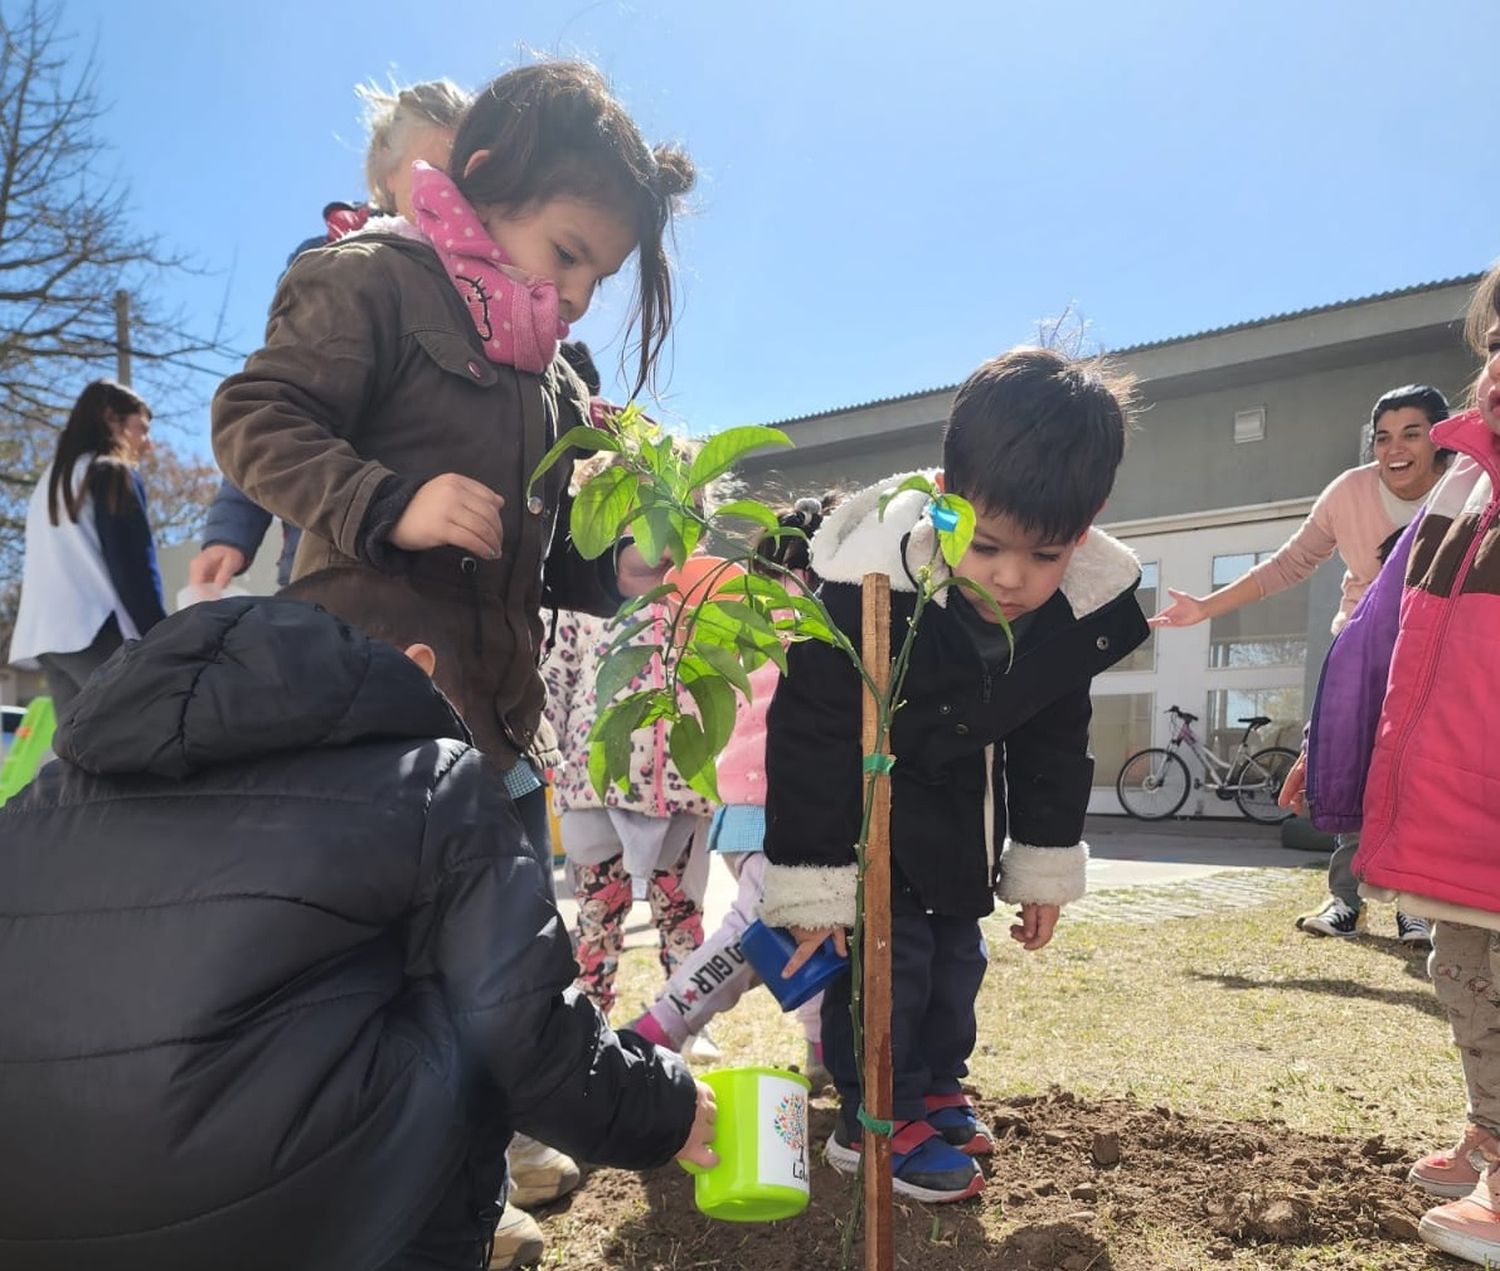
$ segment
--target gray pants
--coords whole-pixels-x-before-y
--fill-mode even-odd
[[[1358,881],[1352,870],[1352,863],[1358,847],[1359,833],[1336,835],[1336,848],[1330,856],[1328,871],[1328,890],[1331,895],[1343,902],[1356,912],[1361,910],[1363,902],[1358,890]]]
[[[1500,932],[1441,920],[1434,924],[1432,953],[1428,965],[1438,999],[1447,1011],[1454,1039],[1460,1053],[1467,1092],[1469,1122],[1494,1135],[1500,1135]]]
[[[101,627],[90,644],[84,649],[66,653],[40,654],[37,659],[44,672],[54,711],[60,714],[63,707],[77,695],[94,670],[104,663],[124,643],[116,617],[112,614]]]

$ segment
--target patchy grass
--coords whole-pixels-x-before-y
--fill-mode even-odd
[[[1293,930],[1292,918],[1322,898],[1322,874],[1311,870],[1268,874],[1265,904],[1210,916],[1155,921],[1064,920],[1051,947],[1031,956],[1012,944],[999,917],[987,925],[993,963],[979,1002],[980,1040],[970,1079],[990,1114],[1054,1126],[1050,1151],[1037,1137],[1007,1137],[979,1201],[954,1207],[909,1206],[897,1219],[909,1265],[1155,1271],[1204,1266],[1403,1269],[1458,1266],[1397,1235],[1401,1211],[1417,1215],[1425,1202],[1400,1181],[1407,1159],[1457,1137],[1465,1101],[1457,1057],[1425,973],[1425,956],[1395,943],[1391,911],[1374,912],[1375,935],[1348,941],[1311,938]],[[709,1223],[691,1211],[689,1182],[672,1167],[644,1178],[598,1170],[573,1204],[540,1216],[549,1235],[549,1267],[821,1267],[837,1265],[838,1229],[848,1210],[841,1180],[820,1169],[810,1214],[775,1227],[741,1228]],[[758,991],[712,1027],[726,1063],[801,1064],[798,1024]],[[1066,1193],[1092,1169],[1067,1146],[1093,1123],[1128,1126],[1137,1168],[1102,1179],[1099,1202],[1084,1209]],[[1251,1207],[1285,1197],[1302,1214],[1297,1235],[1281,1238],[1214,1211],[1216,1191]],[[652,951],[632,950],[623,963],[617,1022],[628,1020],[661,980]],[[1059,1194],[1031,1190],[1041,1174],[1061,1180]],[[819,1101],[824,1132],[830,1103]]]

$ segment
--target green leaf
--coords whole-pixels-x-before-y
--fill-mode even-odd
[[[776,513],[765,504],[752,500],[733,500],[720,506],[714,510],[714,518],[735,518],[752,521],[766,529],[774,531],[779,527],[779,520]]]
[[[590,743],[588,750],[587,769],[591,786],[601,802],[605,799],[610,783],[610,777],[608,769],[608,755],[605,745],[601,742]]]
[[[671,509],[656,505],[646,510],[629,523],[629,532],[634,538],[644,560],[650,563],[661,560],[671,541],[673,530]]]
[[[623,467],[608,468],[583,486],[573,504],[570,528],[575,547],[584,559],[596,559],[615,544],[632,515],[636,501],[639,479],[635,474]]]
[[[656,691],[645,691],[631,696],[618,703],[605,707],[596,718],[588,736],[591,747],[589,764],[590,776],[601,798],[610,783],[625,787],[628,783],[633,734],[656,697]],[[596,773],[603,773],[604,787],[598,786]],[[602,760],[595,760],[595,747],[602,753]]]
[[[643,594],[632,598],[623,603],[611,621],[617,623],[622,621],[663,597],[679,593],[675,583],[662,583]]]
[[[647,645],[632,645],[609,654],[601,663],[595,681],[596,697],[599,704],[608,704],[640,674],[644,671],[658,652],[657,646]]]
[[[968,500],[956,495],[942,495],[942,502],[958,515],[958,526],[952,530],[937,529],[937,533],[943,557],[950,568],[956,568],[969,548],[975,533],[976,515],[973,506]]]
[[[575,426],[564,433],[546,453],[533,471],[528,482],[528,493],[542,475],[554,465],[561,456],[570,450],[605,451],[618,453],[621,449],[620,438],[611,433],[588,426]]]
[[[744,649],[753,650],[776,663],[783,674],[787,673],[787,663],[785,651],[780,635],[771,627],[769,635],[747,626],[741,625],[736,629],[735,646]],[[745,666],[750,666],[750,660],[745,658]]]
[[[669,731],[668,744],[672,760],[690,787],[714,801],[719,801],[712,753],[702,727],[697,719],[685,715],[674,722]]]
[[[1006,635],[1013,657],[1014,651],[1014,638],[1010,626],[998,602],[986,588],[968,577],[955,575],[941,583],[934,593],[946,587],[958,587],[975,595],[984,607],[988,608]]]
[[[906,478],[894,488],[883,492],[878,503],[878,519],[883,520],[888,505],[897,495],[908,490],[919,490],[931,496],[937,492],[937,487],[931,479],[921,474],[915,474]]]
[[[726,617],[743,624],[752,630],[773,639],[775,638],[775,630],[770,620],[756,609],[741,601],[728,600],[715,602]]]
[[[720,674],[723,678],[742,693],[747,701],[751,699],[752,691],[748,676],[738,657],[728,649],[711,644],[694,645],[693,653]]]
[[[732,428],[710,437],[696,456],[688,476],[688,484],[691,489],[699,489],[734,466],[743,456],[764,448],[774,446],[792,446],[791,440],[785,433],[775,429],[757,425]]]
[[[626,645],[642,632],[647,630],[654,626],[656,621],[655,616],[627,623],[618,629],[614,634],[606,652],[612,653]]]
[[[730,739],[736,719],[736,696],[729,683],[715,672],[706,675],[684,676],[682,681],[698,709],[698,715],[711,753],[716,757]]]
[[[726,581],[719,590],[720,596],[734,596],[738,595],[763,597],[772,610],[790,607],[792,602],[788,590],[778,582],[760,575],[747,573]]]

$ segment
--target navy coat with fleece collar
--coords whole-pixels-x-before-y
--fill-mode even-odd
[[[467,1099],[483,1099],[503,1122],[476,1128],[487,1141],[520,1129],[588,1160],[641,1168],[666,1162],[684,1143],[695,1114],[695,1088],[685,1069],[632,1034],[615,1035],[592,1005],[569,990],[576,971],[568,938],[507,798],[445,699],[403,654],[297,601],[236,599],[191,607],[119,652],[89,683],[60,727],[56,762],[0,813],[0,1259],[5,1271],[349,1270],[380,1265],[410,1239],[455,1172],[469,1134]]]
[[[1083,896],[1087,849],[1081,838],[1094,768],[1088,748],[1091,679],[1145,641],[1149,629],[1135,597],[1141,570],[1131,550],[1095,528],[1072,556],[1059,591],[1035,613],[1006,674],[987,671],[968,631],[949,607],[950,588],[924,610],[892,736],[892,864],[897,902],[951,917],[978,918],[993,911],[995,894],[1008,903],[1065,903]],[[854,853],[862,812],[861,727],[863,684],[844,653],[820,642],[794,644],[768,714],[766,876],[761,915],[771,925],[816,927],[853,924],[856,872]],[[824,581],[819,594],[834,620],[859,649],[861,642],[861,580],[867,572],[887,572],[892,582],[892,649],[899,649],[915,605],[915,574],[929,564],[938,580],[949,575],[938,551],[925,493],[910,490],[893,498],[881,519],[877,499],[902,481],[903,473],[852,497],[832,512],[811,543],[811,566]]]

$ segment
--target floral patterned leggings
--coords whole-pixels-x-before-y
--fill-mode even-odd
[[[577,985],[607,1016],[615,1002],[615,981],[625,936],[625,924],[633,903],[632,877],[624,870],[623,853],[596,865],[574,865],[574,890],[578,905],[578,941],[576,954],[580,969]],[[692,850],[690,845],[669,869],[652,871],[645,893],[658,934],[660,963],[668,977],[704,940],[702,909],[683,887],[683,875]]]

